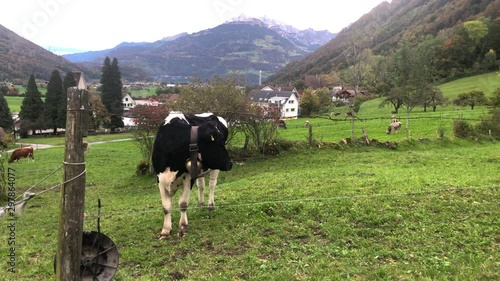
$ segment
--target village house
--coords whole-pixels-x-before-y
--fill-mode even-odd
[[[332,102],[338,101],[342,101],[347,102],[351,100],[355,97],[359,95],[364,95],[368,93],[364,91],[362,91],[356,92],[353,88],[347,87],[334,87],[330,94],[332,98]]]
[[[278,112],[280,119],[297,119],[299,111],[299,95],[296,89],[292,87],[275,87],[267,86],[259,90],[254,90],[250,92],[250,96],[253,103],[258,104],[263,107],[266,111],[271,112]]]
[[[127,111],[135,107],[136,105],[136,103],[128,93],[122,93],[122,105],[124,109],[124,111]]]

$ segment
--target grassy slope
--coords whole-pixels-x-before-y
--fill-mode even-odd
[[[408,122],[409,134],[412,139],[425,138],[436,138],[439,129],[443,129],[447,137],[453,138],[453,120],[459,118],[470,119],[470,123],[476,123],[482,118],[488,116],[490,110],[483,106],[479,106],[472,110],[466,107],[458,107],[451,104],[444,107],[438,107],[435,113],[429,108],[426,113],[422,107],[417,107],[408,115],[403,107],[397,115],[399,120],[403,122],[405,128]],[[356,138],[362,136],[361,128],[365,127],[369,137],[384,141],[399,141],[405,139],[404,128],[401,134],[387,136],[385,132],[391,119],[393,107],[387,106],[379,108],[380,98],[363,103],[358,114],[362,121],[356,120],[354,126]],[[472,77],[457,80],[440,86],[444,95],[452,100],[461,93],[475,89],[479,89],[485,92],[486,96],[491,96],[494,90],[500,87],[500,76],[496,73],[489,73]],[[352,129],[350,119],[345,120],[343,116],[338,116],[330,120],[327,116],[308,120],[313,126],[314,138],[318,141],[337,141],[346,137],[350,137]],[[287,121],[287,125],[290,130],[279,132],[282,137],[306,141],[308,133],[304,125],[304,119]],[[346,109],[340,109],[335,111],[346,111]],[[299,133],[295,131],[300,130],[304,133]]]
[[[194,208],[196,196],[191,197],[189,234],[181,239],[174,236],[162,242],[156,239],[161,227],[163,214],[154,177],[137,177],[132,173],[140,157],[133,142],[116,142],[93,146],[87,156],[86,218],[84,229],[96,230],[97,198],[102,200],[101,230],[118,244],[121,264],[114,280],[288,280],[339,280],[349,278],[356,280],[496,280],[499,276],[499,211],[498,207],[500,182],[497,175],[500,143],[445,142],[413,142],[400,145],[398,150],[367,148],[336,150],[329,148],[289,151],[276,158],[248,160],[244,165],[236,165],[232,171],[221,174],[216,194],[216,209],[213,213],[203,208]],[[4,276],[19,280],[53,280],[52,262],[56,243],[59,193],[56,189],[31,200],[24,216],[16,220],[16,252],[18,273]],[[18,194],[59,167],[63,156],[63,147],[36,151],[36,162],[22,161],[8,166],[15,169]],[[60,182],[62,172],[58,171],[33,190],[38,192]],[[5,216],[1,223],[0,241],[7,241]],[[0,244],[1,260],[5,261],[9,246],[5,242]],[[173,212],[174,232],[177,228],[179,209],[175,207]],[[7,272],[6,262],[2,262],[0,271]]]
[[[357,137],[361,136],[361,127],[366,127],[370,137],[401,142],[397,150],[370,147],[333,149],[324,145],[319,149],[303,149],[282,153],[278,158],[250,160],[221,175],[216,193],[216,212],[194,208],[196,196],[192,196],[189,213],[190,231],[187,237],[180,239],[174,236],[164,241],[155,240],[163,222],[158,191],[154,177],[138,177],[134,175],[135,165],[141,159],[137,147],[130,141],[93,145],[87,157],[86,219],[84,229],[96,230],[97,197],[103,201],[101,230],[117,243],[120,253],[120,264],[114,280],[346,280],[499,280],[499,243],[500,231],[498,202],[500,182],[498,175],[500,143],[475,143],[458,140],[402,142],[405,134],[385,135],[385,128],[389,121],[389,109],[378,109],[376,100],[363,105],[359,116],[368,120],[355,123]],[[25,215],[16,220],[16,240],[17,274],[11,275],[7,272],[8,236],[5,217],[0,220],[0,271],[5,272],[0,280],[53,280],[52,267],[56,243],[59,193],[56,189],[31,200]],[[36,183],[62,165],[64,147],[35,151],[36,162],[22,161],[8,166],[15,169],[18,195],[32,185],[39,192],[60,182],[62,171],[58,171],[41,184]],[[412,139],[423,137],[434,139],[439,125],[448,128],[445,135],[452,139],[450,120],[459,116],[475,118],[488,112],[483,107],[473,110],[446,107],[433,114],[416,109],[411,115],[442,117],[435,119],[422,118],[410,120]],[[314,138],[319,141],[334,142],[350,136],[351,124],[345,120],[312,119]],[[308,133],[301,120],[287,121],[288,129],[280,131],[280,137],[305,141]],[[173,212],[174,230],[177,231],[178,207]],[[43,143],[62,144],[60,138]],[[109,134],[98,138],[117,137]],[[88,141],[99,140],[91,136]]]
[[[494,91],[498,88],[500,88],[500,75],[497,71],[492,73],[489,73],[465,78],[443,84],[438,87],[443,91],[443,93],[452,100],[457,97],[459,94],[468,92],[474,90],[480,90],[484,92],[487,97],[491,96]]]

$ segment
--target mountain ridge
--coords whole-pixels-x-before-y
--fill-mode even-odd
[[[143,80],[147,78],[171,82],[187,82],[192,76],[199,76],[203,78],[211,78],[215,75],[242,74],[248,84],[257,84],[262,71],[264,77],[269,76],[283,66],[306,55],[333,38],[335,34],[325,31],[315,31],[310,29],[299,31],[290,26],[281,26],[275,22],[267,23],[255,18],[245,18],[245,20],[234,20],[215,27],[190,34],[182,34],[149,43],[143,43],[121,44],[111,49],[84,53],[63,55],[67,59],[92,67],[98,67],[102,62],[105,56],[118,58],[122,71],[122,76],[130,80],[139,79]],[[141,75],[137,75],[138,70],[144,71]]]
[[[374,55],[386,55],[392,52],[403,35],[417,36],[430,35],[436,36],[454,27],[459,23],[472,19],[487,17],[494,19],[500,16],[500,0],[457,0],[453,1],[439,0],[393,0],[389,3],[383,2],[338,33],[333,39],[302,59],[290,63],[268,78],[267,83],[287,83],[301,79],[308,75],[326,74],[334,70],[340,70],[346,67],[346,53],[350,46],[351,42],[355,41],[357,47],[361,49],[367,48],[371,49]]]
[[[98,74],[94,69],[70,62],[64,58],[49,51],[16,34],[2,25],[0,25],[0,62],[0,81],[11,81],[18,80],[25,83],[31,74],[35,74],[35,78],[48,80],[51,74],[54,69],[64,73],[71,71],[80,71],[85,73],[89,77],[94,77]]]

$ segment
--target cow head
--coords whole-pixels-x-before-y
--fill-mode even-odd
[[[232,167],[232,163],[225,146],[226,144],[228,133],[227,127],[219,121],[210,121],[198,127],[198,146],[203,169],[216,169],[224,171],[229,171]]]

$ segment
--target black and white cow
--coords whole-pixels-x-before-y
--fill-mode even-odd
[[[171,217],[172,199],[178,189],[182,187],[182,193],[179,199],[179,207],[181,212],[178,235],[183,236],[187,233],[188,223],[187,214],[190,192],[196,178],[200,187],[198,203],[203,205],[203,192],[204,184],[201,185],[202,176],[210,173],[210,191],[209,206],[214,204],[213,191],[219,170],[228,171],[233,167],[225,146],[228,135],[227,122],[222,118],[209,113],[197,115],[185,115],[181,113],[171,113],[160,127],[157,133],[153,148],[152,161],[154,169],[157,174],[158,182],[164,213],[164,222],[160,235],[160,239],[166,238],[170,233],[172,229]]]

